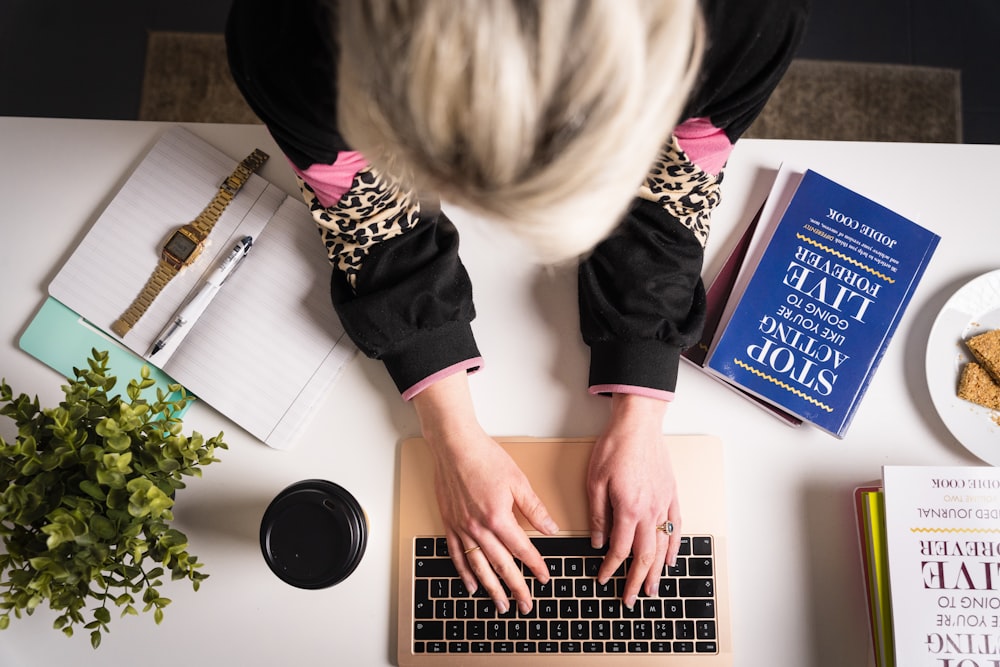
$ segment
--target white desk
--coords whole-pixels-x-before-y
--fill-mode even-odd
[[[734,644],[737,666],[865,665],[868,636],[851,492],[857,483],[877,478],[884,463],[976,464],[936,416],[924,379],[923,358],[931,322],[949,295],[968,279],[1000,266],[1000,146],[971,146],[743,141],[732,157],[711,241],[705,275],[712,276],[751,205],[767,188],[760,170],[772,170],[784,159],[807,164],[938,232],[943,239],[846,438],[842,442],[811,428],[790,429],[689,367],[682,366],[678,395],[663,425],[667,433],[716,433],[726,444]],[[100,650],[93,651],[83,630],[70,640],[51,628],[54,615],[44,608],[0,633],[0,666],[174,664],[179,658],[193,665],[382,665],[394,657],[394,485],[397,441],[419,432],[413,411],[401,401],[380,365],[360,357],[351,363],[292,452],[277,452],[258,443],[203,404],[192,407],[186,425],[209,435],[224,429],[231,449],[178,496],[176,522],[211,577],[196,594],[187,582],[166,582],[163,594],[173,599],[160,627],[147,615],[114,620]],[[0,314],[0,373],[15,390],[39,395],[45,405],[60,400],[60,376],[18,349],[17,339],[45,296],[48,282],[163,126],[151,123],[0,118]],[[479,317],[473,325],[488,365],[471,382],[482,425],[496,435],[562,436],[597,433],[606,414],[606,400],[586,395],[586,354],[576,329],[575,280],[572,271],[543,272],[520,262],[506,241],[454,212],[463,233],[463,255],[474,280]],[[372,526],[367,553],[351,578],[330,589],[304,592],[281,583],[266,567],[258,550],[258,520],[273,495],[292,481],[321,476],[348,487],[366,509]],[[261,126],[191,125],[191,129],[237,159],[255,145],[280,155]],[[279,156],[264,166],[264,176],[295,192],[292,175]],[[0,433],[12,438],[9,420],[3,419]]]

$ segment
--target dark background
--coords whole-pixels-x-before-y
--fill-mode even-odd
[[[0,0],[0,115],[118,119],[135,119],[138,115],[148,31],[222,32],[229,0]],[[953,0],[947,3],[931,0],[812,0],[813,10],[800,57],[861,62],[904,64],[960,69],[962,78],[963,104],[963,133],[966,143],[1000,143],[1000,3],[996,0]]]

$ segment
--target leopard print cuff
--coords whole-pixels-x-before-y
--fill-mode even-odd
[[[420,208],[419,201],[415,194],[402,188],[399,182],[369,166],[357,172],[349,189],[334,206],[326,207],[322,205],[309,185],[299,178],[301,192],[319,229],[331,264],[345,274],[350,285],[356,287],[357,276],[368,254],[375,245],[399,235],[413,228],[419,220]]]
[[[663,146],[638,193],[640,198],[657,203],[693,233],[704,249],[709,236],[711,212],[719,204],[721,196],[719,187],[723,177],[722,172],[716,175],[705,172],[693,163],[679,146],[676,137]]]

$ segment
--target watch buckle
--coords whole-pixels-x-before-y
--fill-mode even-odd
[[[223,191],[229,194],[230,196],[235,197],[240,188],[239,184],[231,182],[233,181],[232,176],[228,176],[222,183],[219,187]]]

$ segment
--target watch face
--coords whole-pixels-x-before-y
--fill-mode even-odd
[[[164,248],[165,252],[171,255],[181,262],[186,262],[198,246],[196,242],[178,230],[171,237],[167,242]]]

